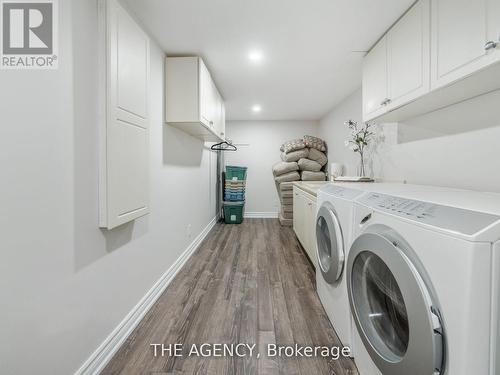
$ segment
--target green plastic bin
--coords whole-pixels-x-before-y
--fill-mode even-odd
[[[243,181],[246,179],[247,167],[231,166],[226,166],[226,177],[225,175],[226,180],[237,181]]]
[[[224,220],[226,224],[241,224],[243,220],[244,202],[224,202],[223,204],[224,216]]]

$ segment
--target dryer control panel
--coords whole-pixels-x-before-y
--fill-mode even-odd
[[[411,220],[424,223],[439,228],[469,235],[473,235],[488,227],[496,222],[500,221],[500,216],[485,213],[420,201],[376,193],[367,193],[357,200],[359,203],[377,210],[401,217]]]
[[[333,196],[342,198],[348,200],[352,200],[356,198],[362,194],[364,192],[359,190],[348,188],[343,187],[332,184],[328,184],[326,185],[320,189],[321,191]]]

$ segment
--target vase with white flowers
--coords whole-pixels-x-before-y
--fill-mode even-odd
[[[373,125],[369,123],[364,123],[363,125],[359,125],[356,121],[349,120],[344,123],[350,128],[350,138],[345,141],[345,145],[354,152],[359,153],[360,157],[360,165],[358,173],[358,177],[366,177],[365,168],[365,151],[373,137],[375,133],[371,130]]]

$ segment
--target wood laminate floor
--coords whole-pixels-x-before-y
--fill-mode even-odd
[[[217,224],[117,353],[104,370],[102,374],[215,374],[259,374],[313,375],[320,374],[353,375],[358,374],[352,360],[342,357],[338,360],[321,357],[267,357],[267,344],[290,345],[339,346],[339,342],[315,291],[315,276],[313,268],[303,252],[291,228],[281,227],[276,219],[247,219],[240,225]],[[204,357],[187,355],[192,345],[201,343],[257,344],[252,357]],[[183,344],[184,355],[180,357],[154,355],[152,344],[176,344]],[[257,349],[261,354],[259,359],[256,355]]]

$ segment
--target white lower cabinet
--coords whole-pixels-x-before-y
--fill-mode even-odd
[[[293,227],[296,235],[310,259],[316,268],[317,263],[316,258],[316,240],[315,231],[316,207],[317,209],[316,201],[316,197],[308,193],[297,187],[294,187],[293,206],[294,204]]]

